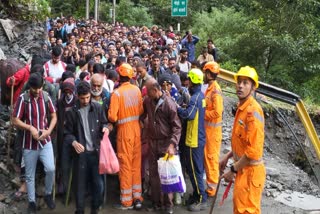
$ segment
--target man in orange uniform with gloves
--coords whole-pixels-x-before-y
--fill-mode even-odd
[[[111,96],[110,107],[108,113],[109,122],[117,122],[117,151],[120,167],[119,177],[120,181],[121,197],[120,195],[121,204],[114,207],[123,210],[132,209],[134,204],[136,209],[141,209],[142,204],[141,187],[141,145],[139,117],[143,112],[142,97],[139,88],[129,82],[132,77],[134,72],[132,67],[129,64],[125,63],[119,67],[120,82],[120,86],[115,90]]]
[[[265,167],[262,159],[263,155],[264,137],[264,116],[262,108],[251,94],[258,88],[258,76],[254,68],[247,66],[241,68],[235,76],[236,84],[236,92],[239,99],[238,108],[235,117],[231,140],[232,147],[232,151],[227,154],[220,162],[220,168],[222,171],[225,167],[229,158],[233,157],[234,163],[229,171],[223,174],[221,177],[228,181],[232,181],[235,176],[235,182],[233,198],[234,208],[234,214],[242,213],[259,214],[261,213],[261,197],[265,182],[266,174]]]
[[[203,70],[205,74],[205,82],[208,83],[208,87],[205,93],[206,107],[204,120],[205,120],[206,143],[204,150],[204,157],[206,177],[207,189],[208,196],[211,197],[215,195],[218,181],[219,181],[219,161],[220,151],[222,136],[222,124],[223,102],[222,94],[221,89],[219,85],[216,80],[217,76],[220,71],[220,66],[215,62],[207,62],[204,67]]]

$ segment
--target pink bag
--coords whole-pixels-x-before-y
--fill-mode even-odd
[[[99,174],[114,174],[118,172],[119,172],[119,162],[113,149],[111,144],[107,133],[105,133],[102,140],[101,141],[100,148],[99,167]]]

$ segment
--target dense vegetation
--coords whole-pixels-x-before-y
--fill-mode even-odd
[[[188,0],[188,17],[171,17],[171,0],[120,0],[116,7],[116,19],[129,25],[144,25],[149,26],[156,24],[166,28],[170,25],[176,26],[180,22],[182,32],[189,29],[201,38],[200,44],[196,45],[199,51],[208,38],[212,38],[219,51],[219,61],[224,68],[234,71],[242,65],[251,65],[257,68],[262,81],[275,85],[298,94],[310,103],[320,104],[320,98],[319,94],[320,88],[320,2],[315,0],[213,0],[209,1],[193,0]],[[85,13],[85,0],[47,0],[51,7],[51,14],[54,17],[73,13],[76,17],[83,17]],[[112,6],[109,0],[100,1],[100,20],[111,21],[109,10]],[[33,4],[44,5],[46,0],[3,0],[14,6],[19,2],[33,2]],[[91,0],[90,6],[92,12],[95,1]]]

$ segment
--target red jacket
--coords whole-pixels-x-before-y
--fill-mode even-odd
[[[30,66],[32,65],[27,64],[27,65],[16,72],[15,73],[13,76],[15,78],[14,87],[14,91],[13,100],[14,104],[17,100],[20,94],[21,90],[24,85],[28,80],[30,75]],[[10,79],[12,76],[9,76],[6,81],[6,85],[11,88],[12,84],[11,85]]]

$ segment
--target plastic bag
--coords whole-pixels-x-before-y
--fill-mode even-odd
[[[99,167],[99,174],[114,174],[118,172],[119,172],[119,162],[114,151],[110,142],[109,137],[107,133],[105,133],[102,140],[101,139],[100,148]]]
[[[186,186],[184,178],[182,172],[181,164],[180,163],[179,156],[175,155],[168,157],[168,155],[163,156],[165,157],[159,159],[158,162],[158,169],[161,185],[162,191],[165,193],[175,193],[173,192],[181,193],[185,193],[186,191]]]

